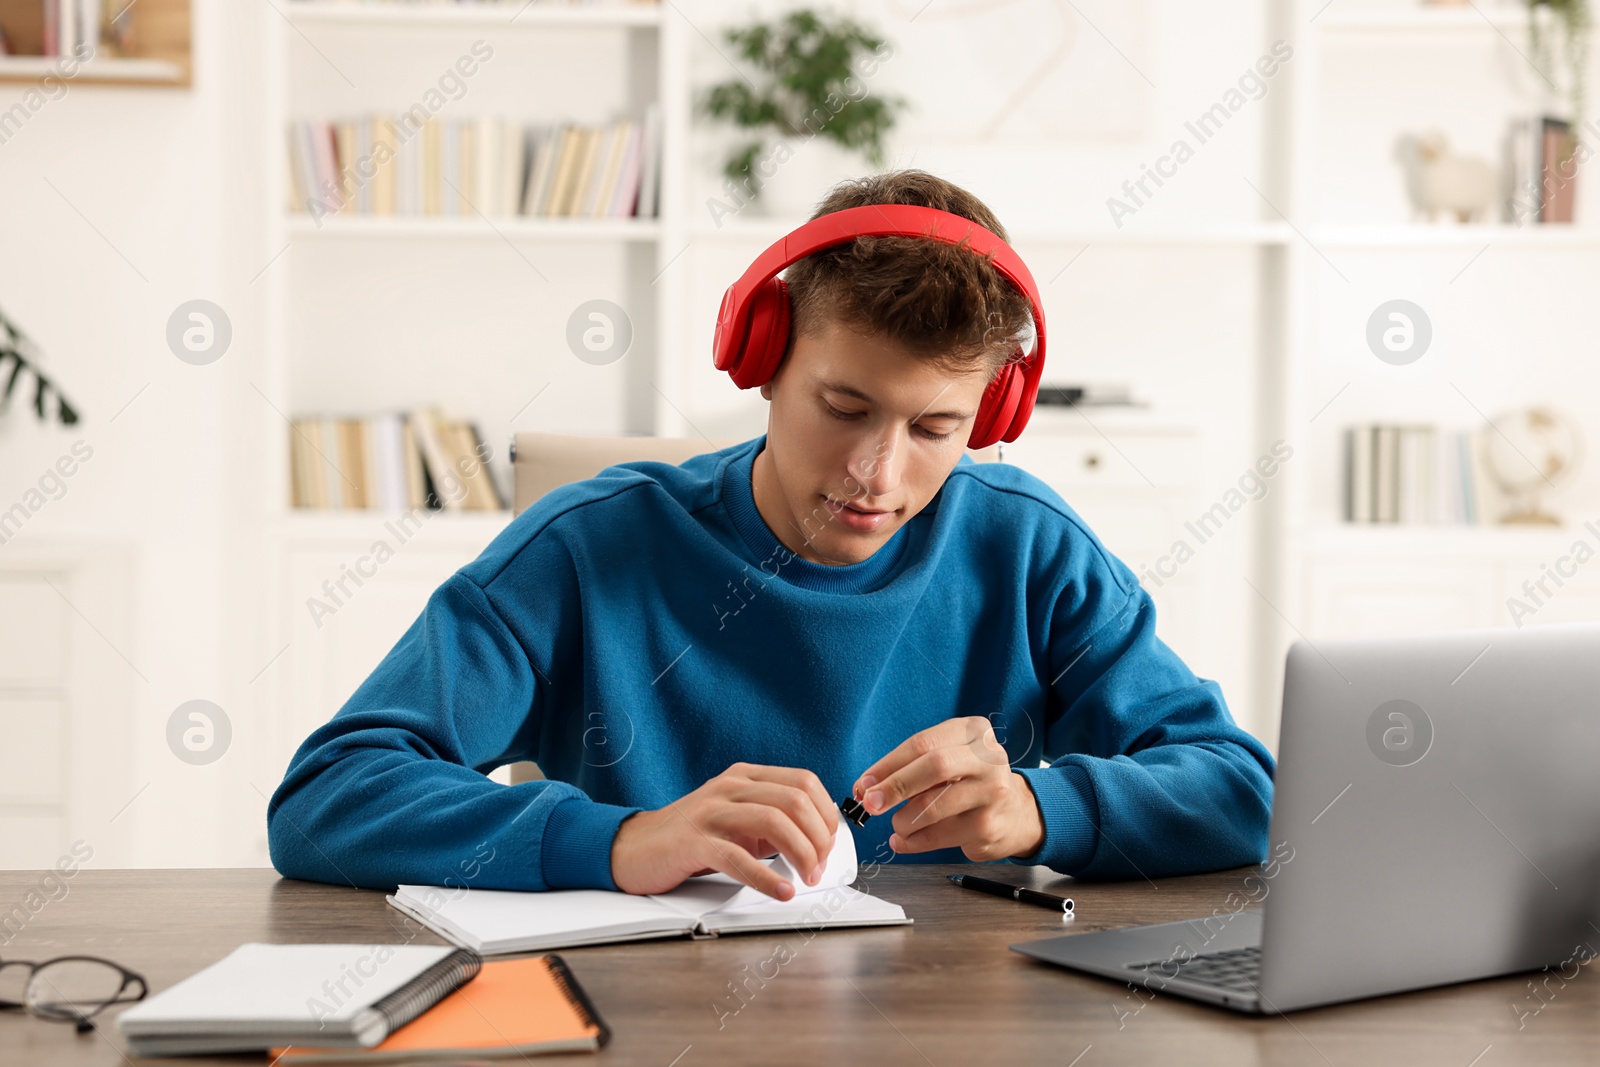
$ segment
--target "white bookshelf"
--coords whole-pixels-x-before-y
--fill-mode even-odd
[[[1600,227],[1577,225],[1518,226],[1507,224],[1476,224],[1446,225],[1435,226],[1409,225],[1319,227],[1310,231],[1311,241],[1323,247],[1354,248],[1421,249],[1458,246],[1476,248],[1485,245],[1533,249],[1558,248],[1590,248],[1600,246]]]
[[[1427,35],[1490,32],[1526,34],[1528,14],[1526,7],[1518,2],[1478,3],[1451,5],[1378,8],[1346,7],[1338,3],[1328,6],[1326,0],[1319,0],[1307,9],[1312,25],[1329,35],[1371,35],[1376,37],[1423,34]],[[1544,21],[1549,21],[1550,13],[1546,10],[1540,13]]]
[[[183,84],[187,76],[186,68],[181,64],[161,59],[129,57],[92,60],[79,64],[71,78],[75,81],[133,84],[170,85]],[[41,79],[48,75],[62,77],[62,59],[58,57],[30,56],[0,56],[0,80],[22,80]]]
[[[1584,532],[1576,526],[1509,526],[1490,528],[1457,524],[1368,524],[1338,523],[1310,526],[1306,532],[1314,550],[1320,553],[1356,555],[1375,552],[1391,554],[1426,554],[1447,560],[1472,562],[1502,554],[1541,555],[1552,559],[1569,550],[1575,538]]]
[[[616,2],[582,5],[520,0],[471,4],[404,4],[358,3],[342,0],[294,0],[283,7],[293,22],[303,25],[349,25],[384,29],[465,25],[536,29],[562,27],[657,27],[662,23],[661,5],[651,2]]]
[[[484,245],[511,245],[539,271],[532,250],[545,249],[553,258],[573,254],[625,258],[626,285],[634,289],[659,272],[668,203],[677,177],[667,170],[681,148],[683,115],[664,113],[660,207],[655,218],[532,218],[520,215],[374,216],[349,213],[319,219],[285,208],[288,161],[283,132],[291,120],[349,112],[349,100],[318,108],[319,87],[296,72],[317,71],[317,56],[342,77],[347,56],[384,70],[383,49],[419,48],[418,42],[453,33],[459,41],[490,31],[496,48],[526,47],[543,56],[569,43],[615,51],[627,67],[642,54],[658,67],[648,98],[667,100],[682,64],[667,57],[682,28],[665,24],[660,4],[635,2],[584,4],[486,2],[475,4],[356,3],[345,0],[294,0],[280,6],[283,15],[268,44],[274,124],[266,131],[266,156],[275,170],[266,224],[274,246],[291,251],[268,272],[272,393],[282,411],[300,415],[309,403],[296,369],[295,330],[314,295],[292,253],[300,250],[302,259],[325,255],[378,256],[402,259],[487,254]],[[674,298],[671,282],[639,293],[651,303],[629,355],[637,380],[654,378],[662,347],[653,322]],[[500,481],[509,479],[504,447],[510,433],[480,409],[448,412],[476,419],[494,449]],[[501,107],[488,111],[528,124],[571,120],[558,102],[543,100],[521,114]],[[655,412],[636,405],[610,429],[620,432],[653,432]],[[345,390],[342,401],[319,394],[317,408],[359,414],[370,408],[358,391]],[[361,110],[398,112],[413,101],[403,93],[376,99],[370,93],[359,97]],[[322,520],[275,503],[284,537]],[[638,87],[609,97],[608,114],[638,116]],[[287,459],[274,462],[280,500],[287,499]],[[417,403],[429,397],[427,381],[412,383]],[[456,114],[483,113],[466,106]],[[338,64],[328,53],[340,48]]]
[[[412,4],[293,2],[280,4],[265,41],[268,105],[261,153],[269,168],[263,226],[277,257],[258,279],[266,288],[266,380],[257,384],[273,404],[259,425],[271,493],[262,510],[270,623],[265,626],[260,659],[290,650],[259,683],[270,743],[263,747],[262,780],[275,780],[295,745],[331,714],[404,630],[440,582],[480,552],[510,522],[510,512],[430,512],[402,545],[395,534],[402,517],[374,510],[329,512],[290,508],[286,414],[362,414],[434,404],[451,416],[473,419],[491,448],[498,486],[510,488],[509,437],[516,428],[658,433],[664,405],[649,387],[663,376],[663,332],[682,300],[680,280],[665,274],[670,239],[681,233],[680,183],[687,109],[672,102],[684,91],[683,25],[653,3],[566,5],[548,3]],[[491,42],[495,53],[442,116],[499,115],[527,126],[641,117],[646,102],[662,101],[661,171],[657,217],[595,219],[481,215],[379,217],[349,213],[319,219],[288,209],[287,127],[292,120],[403,111],[476,38]],[[565,351],[561,326],[582,295],[613,299],[627,307],[636,332],[628,354],[614,366],[588,367]],[[375,573],[333,614],[313,621],[306,600],[357,566]],[[526,337],[525,348],[487,351],[479,337]],[[392,559],[377,564],[371,550],[381,540],[397,550]],[[604,280],[593,293],[581,291],[589,278]]]
[[[275,523],[275,532],[280,538],[306,543],[336,544],[351,543],[365,545],[388,524],[397,524],[405,518],[404,513],[381,510],[286,510]],[[430,512],[424,526],[436,534],[444,533],[446,539],[459,538],[464,541],[480,541],[485,543],[505,527],[509,516],[501,512],[480,511]]]
[[[1540,566],[1571,548],[1586,514],[1563,505],[1569,524],[1558,528],[1345,523],[1338,514],[1343,472],[1340,433],[1345,425],[1369,421],[1424,421],[1463,428],[1479,421],[1460,396],[1471,396],[1492,415],[1541,397],[1582,415],[1560,380],[1576,372],[1575,354],[1560,344],[1529,341],[1519,349],[1487,350],[1475,336],[1525,309],[1531,325],[1541,316],[1530,300],[1597,262],[1582,255],[1600,247],[1600,227],[1585,209],[1582,177],[1574,225],[1420,224],[1401,219],[1328,217],[1329,196],[1360,167],[1343,152],[1358,121],[1370,122],[1370,148],[1386,147],[1401,133],[1433,124],[1448,129],[1453,149],[1503,165],[1485,146],[1499,143],[1506,114],[1562,113],[1565,100],[1531,96],[1518,87],[1527,44],[1528,12],[1521,3],[1451,7],[1324,8],[1324,0],[1296,0],[1280,13],[1283,29],[1312,27],[1296,34],[1291,90],[1271,139],[1285,150],[1288,214],[1303,235],[1282,248],[1283,287],[1263,309],[1282,325],[1282,358],[1262,375],[1278,410],[1262,413],[1269,434],[1295,441],[1300,454],[1273,504],[1270,527],[1280,550],[1272,561],[1259,692],[1281,692],[1282,652],[1293,640],[1512,624],[1505,603]],[[1452,362],[1383,369],[1367,350],[1351,311],[1367,314],[1386,296],[1416,299],[1431,309],[1436,340]],[[1582,576],[1536,622],[1600,616],[1600,575]],[[1472,124],[1441,102],[1455,89],[1469,90],[1496,103]],[[1469,266],[1515,279],[1494,293],[1452,288]],[[1408,75],[1395,59],[1403,53],[1417,69],[1441,72],[1426,96],[1400,88]],[[1400,168],[1385,161],[1397,195],[1402,188]],[[1351,94],[1356,70],[1373,81]],[[1468,55],[1493,60],[1483,69],[1461,58]],[[1593,484],[1593,459],[1582,475]],[[1331,346],[1330,333],[1348,342]]]
[[[286,230],[294,239],[327,240],[435,240],[439,241],[512,239],[539,241],[656,242],[662,229],[656,219],[531,218],[526,216],[386,217],[352,215],[314,220],[307,216],[290,217]]]
[[[1121,230],[1103,228],[1027,225],[1007,228],[1013,243],[1092,244],[1120,247],[1162,247],[1185,246],[1208,247],[1281,245],[1295,238],[1292,228],[1282,223],[1261,222],[1211,226],[1149,227]],[[696,222],[688,229],[692,240],[737,243],[771,242],[801,223],[803,219],[742,218],[726,221],[720,226],[706,222]]]
[[[545,379],[506,384],[504,357],[469,351],[449,361],[480,378],[461,396],[501,456],[510,429],[726,436],[733,431],[703,401],[710,325],[702,308],[763,247],[801,221],[746,212],[715,225],[703,206],[712,155],[693,149],[690,120],[696,56],[718,29],[702,12],[668,4],[585,5],[316,3],[293,0],[267,42],[274,121],[264,133],[274,168],[267,221],[272,247],[290,249],[262,278],[269,291],[269,373],[262,389],[286,412],[299,413],[322,369],[297,357],[294,346],[311,326],[341,328],[315,300],[373,260],[446,278],[500,254],[506,271],[525,271],[520,256],[559,286],[566,277],[616,277],[636,322],[633,349],[608,369],[568,365],[551,375],[562,400],[513,425],[484,416],[510,391],[516,409]],[[1267,6],[1261,50],[1281,36],[1293,40],[1296,53],[1259,107],[1264,151],[1253,180],[1269,202],[1210,218],[1192,212],[1184,224],[1085,224],[1081,213],[1007,224],[1042,282],[1047,281],[1081,248],[1095,247],[1125,263],[1161,265],[1181,256],[1240,277],[1254,340],[1246,389],[1217,420],[1248,428],[1250,442],[1293,441],[1298,455],[1249,522],[1249,548],[1237,559],[1207,561],[1222,577],[1191,576],[1190,617],[1173,625],[1229,645],[1226,688],[1245,723],[1274,744],[1283,650],[1296,635],[1341,616],[1322,603],[1333,586],[1306,581],[1313,570],[1333,576],[1363,560],[1388,560],[1401,572],[1421,559],[1465,582],[1492,571],[1507,582],[1526,559],[1559,542],[1560,533],[1474,528],[1352,529],[1327,519],[1340,487],[1325,476],[1338,427],[1384,414],[1359,387],[1309,422],[1328,401],[1328,360],[1316,324],[1330,314],[1327,257],[1342,265],[1382,257],[1392,264],[1512,256],[1532,278],[1600,245],[1600,226],[1416,225],[1393,213],[1328,214],[1322,196],[1374,163],[1336,158],[1318,148],[1331,131],[1346,137],[1352,109],[1380,140],[1414,127],[1403,104],[1377,115],[1325,78],[1371,60],[1382,79],[1397,50],[1422,62],[1471,54],[1514,55],[1526,42],[1526,12],[1519,3],[1458,8],[1324,6],[1321,0],[1283,0]],[[638,70],[647,70],[648,94],[662,106],[663,138],[659,217],[651,219],[410,218],[337,217],[316,221],[284,211],[284,127],[324,94],[331,112],[348,91],[317,57],[318,48],[362,70],[360,102],[372,111],[403,106],[404,95],[374,100],[368,82],[394,83],[380,50],[484,33],[520,59],[571,41],[597,64],[560,96],[577,106],[593,88],[619,112],[639,99]],[[274,502],[266,522],[284,577],[311,555],[331,561],[371,540],[383,516],[298,514]],[[464,562],[501,529],[509,516],[443,514],[430,521],[429,549]],[[417,331],[443,344],[440,327],[466,303],[443,281],[443,296],[409,301]],[[289,496],[282,422],[262,425],[281,502]],[[345,389],[352,413],[364,409],[351,385],[385,364],[351,346],[349,381],[317,389]],[[1077,340],[1071,318],[1052,317],[1055,352],[1074,352]],[[536,298],[543,284],[529,272],[495,306]],[[400,373],[422,390],[430,373],[413,360]],[[552,104],[539,113],[509,116],[549,122],[571,117]],[[572,402],[581,398],[600,404],[580,429]],[[1216,446],[1231,466],[1241,435]],[[395,334],[374,328],[375,347],[396,346]],[[1261,598],[1230,576],[1245,567]],[[1198,490],[1221,489],[1211,468]],[[1453,77],[1472,78],[1458,57]],[[1075,376],[1059,362],[1054,380]],[[419,567],[418,592],[433,573]]]

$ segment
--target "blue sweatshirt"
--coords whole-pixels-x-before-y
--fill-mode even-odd
[[[289,877],[381,888],[410,883],[532,890],[585,887],[614,889],[609,850],[624,817],[677,800],[737,762],[810,768],[837,799],[866,768],[912,734],[952,717],[986,715],[1043,813],[1044,844],[1021,862],[1088,877],[1153,877],[1257,863],[1265,857],[1274,763],[1267,749],[1233,722],[1217,682],[1199,679],[1157,635],[1153,600],[1055,491],[1016,466],[961,459],[929,504],[865,561],[837,567],[792,555],[766,526],[753,501],[750,470],[765,436],[682,463],[628,462],[547,494],[432,594],[420,616],[336,715],[304,740],[268,807],[273,865]],[[959,847],[902,856],[888,848],[889,812],[850,829],[863,862],[967,862]],[[484,775],[517,760],[535,760],[548,780],[503,786]]]

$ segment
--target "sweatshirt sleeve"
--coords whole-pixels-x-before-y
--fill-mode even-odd
[[[1156,634],[1156,605],[1128,568],[1106,552],[1090,550],[1096,562],[1084,568],[1056,600],[1048,645],[1050,678],[1043,748],[1049,767],[1019,769],[1039,803],[1046,836],[1038,851],[1012,862],[1044,865],[1068,875],[1109,878],[1154,877],[1220,869],[1260,862],[1265,858],[1272,796],[1273,757],[1257,739],[1234,723],[1217,682],[1200,679]]]
[[[303,742],[268,805],[269,849],[276,870],[292,878],[388,889],[402,883],[524,890],[567,888],[617,889],[610,870],[610,847],[622,820],[641,809],[598,803],[569,783],[547,780],[504,786],[485,775],[504,763],[535,758],[542,710],[540,672],[482,588],[460,571],[433,592],[421,615],[337,714]]]

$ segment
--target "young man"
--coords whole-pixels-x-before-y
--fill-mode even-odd
[[[268,808],[272,861],[285,876],[389,888],[400,882],[525,889],[595,887],[653,894],[714,869],[784,900],[797,890],[761,860],[780,853],[814,885],[841,823],[837,800],[853,794],[877,817],[847,829],[864,859],[927,862],[1012,861],[1090,877],[1149,877],[1259,862],[1265,855],[1273,763],[1264,746],[1233,723],[1217,683],[1200,679],[1157,637],[1152,599],[1053,490],[1018,468],[964,456],[987,385],[1018,352],[1030,324],[1028,299],[986,257],[949,243],[908,236],[861,236],[800,259],[784,275],[793,316],[781,362],[760,392],[771,403],[766,435],[679,465],[628,463],[545,496],[433,594],[420,617],[345,706],[301,745]],[[914,204],[956,214],[1006,238],[993,213],[967,192],[922,171],[899,171],[837,186],[812,218],[863,205]],[[484,773],[513,760],[536,760],[548,779],[504,788]]]

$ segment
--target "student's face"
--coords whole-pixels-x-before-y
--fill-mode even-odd
[[[955,375],[880,336],[862,335],[834,322],[815,335],[800,335],[772,381],[761,387],[762,396],[771,401],[767,440],[752,469],[753,494],[760,514],[785,546],[806,560],[828,564],[849,564],[866,560],[934,497],[965,448],[988,377],[984,370]]]

